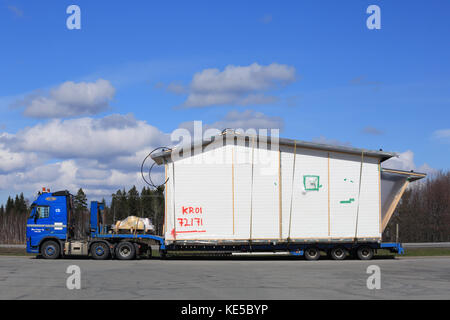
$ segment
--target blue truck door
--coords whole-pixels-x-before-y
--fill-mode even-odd
[[[66,204],[63,197],[59,202],[54,198],[52,198],[51,204],[40,205],[36,205],[33,209],[32,215],[30,217],[27,222],[29,233],[27,236],[30,240],[29,242],[32,247],[39,245],[42,239],[46,237],[54,237],[62,240],[66,238],[67,217],[66,216]]]
[[[27,238],[27,252],[35,252],[31,247],[36,245],[35,242],[38,232],[37,227],[34,227],[35,223],[36,207],[31,207],[31,211],[30,215],[27,220],[26,236]]]
[[[32,213],[30,217],[27,222],[27,225],[29,233],[27,236],[29,238],[29,242],[32,247],[39,245],[41,239],[48,235],[49,233],[51,223],[50,220],[50,206],[38,205],[33,208]]]

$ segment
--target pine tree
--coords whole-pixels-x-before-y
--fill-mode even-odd
[[[127,198],[127,193],[125,188],[121,191],[121,195],[119,199],[119,209],[118,213],[119,213],[118,217],[121,219],[123,219],[129,216],[129,210]]]
[[[112,222],[112,218],[110,214],[110,209],[107,205],[105,198],[103,197],[101,202],[104,204],[104,224],[111,224]]]
[[[155,219],[154,223],[156,227],[156,230],[157,234],[162,234],[164,221],[165,207],[165,200],[164,193],[165,187],[163,186],[158,186],[156,190],[153,191],[154,196],[155,196],[154,200]]]
[[[123,219],[129,215],[128,212],[128,204],[126,195],[126,191],[124,188],[122,192],[122,190],[118,190],[116,193],[112,195],[112,202],[113,200],[112,209],[112,214],[114,222],[118,220],[119,220]]]
[[[74,213],[72,225],[75,226],[74,233],[74,237],[77,239],[86,235],[89,229],[89,218],[87,212],[87,197],[81,187],[77,193],[74,197]]]
[[[128,192],[128,201],[129,215],[134,216],[140,216],[140,200],[139,193],[134,185],[133,186]]]
[[[19,196],[16,194],[14,202],[14,212],[15,214],[19,214],[20,212],[20,203]]]
[[[119,202],[118,197],[121,191],[119,189],[117,192],[112,194],[111,197],[111,207],[110,212],[111,210],[111,216],[110,214],[112,224],[114,224],[115,223],[117,219],[116,214],[116,210],[117,210],[119,206]]]
[[[74,198],[74,203],[75,211],[78,212],[82,212],[86,211],[88,207],[87,204],[87,198],[82,188],[80,188]]]
[[[22,192],[19,197],[19,207],[18,209],[21,214],[27,214],[28,212],[28,207],[27,202],[24,197],[23,192]]]
[[[5,212],[8,214],[12,213],[14,210],[14,201],[9,195],[7,201],[6,205]]]
[[[153,206],[154,198],[152,194],[152,191],[144,186],[141,192],[141,208],[143,216],[150,218],[152,221],[153,224],[155,220],[155,211],[153,210]]]

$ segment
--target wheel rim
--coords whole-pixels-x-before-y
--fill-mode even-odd
[[[102,246],[98,246],[95,251],[98,256],[102,256],[105,252],[103,247]]]
[[[315,258],[317,256],[318,252],[316,249],[308,249],[307,251],[307,255],[312,258]]]
[[[120,254],[122,257],[126,257],[130,256],[131,252],[130,248],[127,246],[122,246],[119,250]]]
[[[340,249],[336,249],[334,252],[335,256],[339,258],[341,258],[345,255],[344,250],[343,250],[339,248]]]
[[[51,256],[55,254],[56,250],[54,246],[48,246],[45,251],[47,252],[45,253],[49,256]]]

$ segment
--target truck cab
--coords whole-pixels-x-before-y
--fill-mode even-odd
[[[58,246],[66,240],[69,232],[68,225],[68,217],[70,217],[73,211],[73,196],[67,191],[51,192],[40,192],[38,196],[31,206],[30,214],[27,220],[26,236],[27,252],[32,253],[40,253],[41,246],[46,242],[52,242],[46,248],[45,254],[52,255],[59,254]]]

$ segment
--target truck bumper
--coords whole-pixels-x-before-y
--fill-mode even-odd
[[[380,246],[381,249],[388,249],[392,252],[394,252],[402,255],[403,253],[404,255],[405,251],[401,244],[402,243],[381,243]]]

